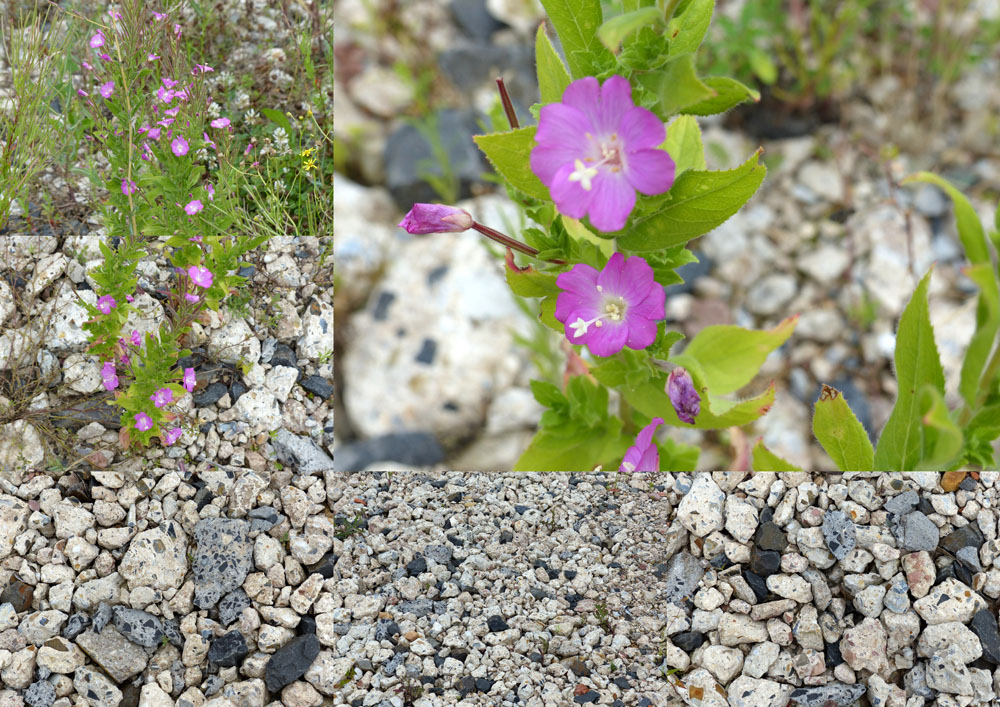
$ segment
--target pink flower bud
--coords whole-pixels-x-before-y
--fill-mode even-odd
[[[666,386],[666,391],[677,414],[678,418],[689,424],[693,424],[700,411],[700,396],[695,389],[690,373],[682,367],[677,367],[669,374]]]
[[[405,217],[398,225],[411,234],[420,234],[450,232],[462,232],[472,227],[474,222],[470,214],[464,210],[445,205],[427,204],[419,203],[414,205]]]

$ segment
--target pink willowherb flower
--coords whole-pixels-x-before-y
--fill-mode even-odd
[[[178,84],[178,81],[172,79],[168,77],[162,77],[161,82],[166,89],[171,89]]]
[[[115,85],[113,81],[108,81],[100,86],[99,89],[100,94],[106,99],[110,98],[113,93]]]
[[[644,349],[654,342],[657,330],[656,322],[665,318],[665,294],[662,286],[654,280],[653,270],[641,256],[632,256],[627,259],[620,253],[615,252],[600,272],[587,264],[577,264],[570,271],[559,274],[556,281],[558,287],[563,290],[557,297],[555,318],[564,323],[566,336],[571,344],[585,344],[594,355],[607,357],[615,354],[625,346],[634,349]]]
[[[195,369],[190,367],[185,369],[183,379],[183,386],[189,393],[193,391],[196,386],[196,376]]]
[[[195,64],[192,74],[196,75],[199,73],[203,73],[214,72],[213,68],[207,65],[201,64]]]
[[[220,118],[210,122],[210,126],[214,128],[224,128],[230,125],[230,119],[226,118]]]
[[[97,307],[103,314],[109,314],[111,310],[116,307],[117,303],[113,296],[109,295],[101,296],[97,301]]]
[[[137,187],[135,182],[131,180],[127,180],[123,178],[121,184],[121,189],[123,194],[127,196],[133,194],[137,191]]]
[[[184,156],[188,153],[188,143],[183,136],[177,136],[171,143],[171,148],[174,154],[179,157]]]
[[[134,297],[131,295],[126,295],[126,298],[127,302],[132,303],[134,302]]]
[[[189,293],[185,294],[185,298],[188,302],[195,303],[200,302],[200,296]]]
[[[215,189],[211,183],[206,183],[205,189],[208,195],[210,201],[214,201]]]
[[[199,200],[195,199],[186,204],[184,208],[185,212],[189,215],[193,215],[203,210],[203,203]]]
[[[105,42],[105,38],[101,32],[99,32],[90,37],[89,44],[90,47],[95,49],[103,46]]]
[[[666,391],[679,419],[689,424],[694,424],[696,418],[700,411],[700,396],[696,390],[689,372],[681,366],[671,371],[666,386]]]
[[[149,53],[147,57],[147,62],[151,62],[160,58],[160,55],[158,55],[153,53]]]
[[[188,239],[192,242],[203,243],[203,236],[198,235],[200,236],[193,236]]]
[[[109,391],[114,390],[119,384],[119,380],[116,374],[116,368],[113,362],[109,361],[104,364],[101,373],[104,387]]]
[[[153,402],[155,407],[161,408],[173,401],[173,393],[171,389],[167,388],[160,388],[153,393],[150,398]]]
[[[133,330],[130,336],[130,340],[134,346],[139,347],[142,343],[142,339],[141,334],[137,330]]]
[[[586,214],[597,230],[616,231],[623,228],[635,204],[635,190],[647,195],[665,193],[673,184],[675,166],[670,154],[657,148],[665,139],[665,125],[650,111],[632,103],[630,82],[619,76],[611,76],[600,86],[596,78],[586,77],[573,82],[565,89],[562,102],[542,106],[535,136],[536,146],[530,154],[530,168],[548,188],[559,212],[573,218],[583,218]]]
[[[134,415],[135,423],[135,428],[140,431],[147,431],[151,429],[153,425],[152,420],[146,413],[139,413]]]
[[[187,272],[192,281],[197,285],[204,288],[208,288],[212,286],[213,280],[213,274],[209,269],[197,266],[191,266]]]
[[[163,434],[162,438],[164,445],[169,446],[174,444],[182,435],[182,430],[179,428],[173,428]]]
[[[619,471],[631,472],[636,471],[659,471],[659,462],[658,449],[652,438],[658,426],[665,423],[662,418],[656,417],[637,434],[636,444],[628,449],[620,466]]]
[[[150,139],[157,140],[160,138],[162,129],[163,128],[157,127],[153,128],[150,128],[148,132],[148,136]]]
[[[205,142],[205,146],[214,150],[216,149],[216,144],[212,141],[210,139],[207,133],[203,132],[203,141]]]
[[[168,15],[164,13],[160,13],[156,11],[153,11],[153,15],[155,19],[155,20],[160,21],[167,18],[169,16]]]
[[[93,69],[93,68],[89,63],[85,61],[81,61],[81,65],[85,70],[89,71]]]
[[[445,205],[416,203],[398,225],[411,234],[419,234],[453,232],[462,232],[472,227],[474,222],[470,214],[462,209]]]

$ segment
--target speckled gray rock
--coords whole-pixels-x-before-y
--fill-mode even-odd
[[[956,621],[967,624],[979,610],[986,608],[986,603],[979,594],[966,585],[953,578],[947,578],[932,589],[928,595],[914,602],[913,609],[930,625]]]
[[[905,613],[910,607],[909,588],[904,575],[898,574],[890,583],[883,599],[883,606],[890,611],[897,613]]]
[[[206,518],[199,521],[195,527],[195,541],[197,545],[193,565],[195,589],[193,603],[204,610],[213,607],[223,595],[241,586],[252,567],[253,559],[253,546],[248,537],[249,526],[245,521],[237,519]]]
[[[26,691],[24,695],[24,702],[31,707],[50,707],[55,702],[56,696],[55,690],[51,683],[44,680],[40,680],[32,684]]]
[[[914,491],[906,491],[890,498],[883,503],[883,508],[888,512],[898,516],[902,516],[907,514],[914,510],[918,504],[920,499],[918,494]]]
[[[73,685],[76,691],[80,695],[86,696],[88,703],[94,707],[116,707],[122,702],[123,694],[107,676],[86,666],[77,669],[73,677]]]
[[[949,644],[928,658],[926,673],[927,686],[943,693],[973,695],[973,686],[970,671],[962,660],[959,647]]]
[[[943,650],[949,646],[955,646],[957,650],[955,656],[962,664],[967,664],[979,658],[983,653],[982,645],[977,635],[963,624],[958,622],[949,622],[940,624],[930,625],[924,628],[919,637],[917,644],[917,654],[922,657],[929,657]]]
[[[113,613],[111,605],[105,602],[101,602],[98,607],[93,617],[93,630],[98,633],[102,633],[105,627],[113,619]]]
[[[89,629],[76,638],[77,645],[117,683],[121,684],[147,667],[147,655],[144,650],[124,637],[114,626],[106,626],[100,635]]]
[[[320,652],[320,644],[315,634],[306,634],[294,638],[275,652],[265,667],[265,679],[268,691],[276,693],[284,687],[304,675]]]
[[[247,655],[248,649],[244,636],[237,630],[233,630],[214,640],[207,654],[209,661],[221,667],[235,667]]]
[[[677,519],[687,530],[699,537],[704,537],[713,531],[722,529],[725,522],[723,512],[725,500],[725,495],[708,473],[703,473],[694,480],[689,491],[684,496],[677,508]]]
[[[910,551],[933,550],[937,547],[940,537],[939,528],[920,511],[913,511],[900,518],[896,518],[891,527],[893,533],[902,548]]]
[[[790,700],[799,707],[849,707],[867,691],[867,687],[863,684],[848,685],[841,683],[834,683],[822,686],[801,688],[793,690],[790,696]]]
[[[132,642],[145,647],[156,647],[164,635],[161,620],[148,612],[116,605],[112,610],[114,624],[120,633]]]
[[[838,560],[843,560],[856,545],[856,530],[854,522],[842,511],[829,511],[825,513],[822,525],[823,536],[830,551]]]
[[[273,442],[274,448],[280,462],[291,470],[304,474],[316,474],[329,470],[334,470],[334,463],[318,445],[310,438],[293,434],[285,429],[280,429]]]
[[[681,603],[685,599],[693,596],[698,585],[705,573],[699,560],[686,551],[681,551],[672,556],[665,565],[654,571],[654,575],[659,577],[665,586],[665,598],[667,602]]]
[[[244,609],[250,606],[250,600],[246,593],[241,586],[222,597],[218,604],[219,621],[221,625],[225,627],[239,619]]]
[[[91,619],[87,614],[81,613],[77,613],[70,616],[66,624],[63,629],[62,634],[65,638],[72,640],[76,638],[81,633],[91,624]]]

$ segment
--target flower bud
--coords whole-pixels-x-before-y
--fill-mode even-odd
[[[682,367],[677,367],[669,374],[666,386],[666,391],[679,419],[690,424],[694,424],[695,418],[700,413],[700,396],[695,389],[692,378],[687,370]]]
[[[470,214],[464,210],[445,205],[416,203],[398,225],[411,234],[419,234],[453,232],[462,232],[472,227],[474,222]]]

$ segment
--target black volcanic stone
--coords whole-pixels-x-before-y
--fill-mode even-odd
[[[333,578],[334,568],[338,558],[331,550],[323,556],[319,562],[309,567],[309,574],[319,573],[326,579]]]
[[[215,382],[193,396],[193,401],[196,407],[206,407],[214,404],[228,393],[227,385],[219,382]]]
[[[787,537],[783,530],[771,521],[759,524],[754,540],[755,545],[764,550],[769,550],[779,552],[783,552],[788,544]]]
[[[826,643],[824,650],[825,665],[829,668],[833,668],[844,662],[839,643],[838,641],[833,643]]]
[[[225,627],[239,619],[244,609],[250,606],[250,599],[241,586],[221,597],[218,605],[219,621],[222,626]]]
[[[361,471],[374,464],[381,462],[395,462],[410,466],[433,466],[443,461],[445,457],[444,449],[433,435],[423,432],[405,432],[379,436],[344,445],[338,451],[334,461],[338,471]]]
[[[578,696],[574,697],[574,702],[580,704],[592,703],[597,701],[600,697],[599,693],[593,690],[588,690],[588,691]]]
[[[11,603],[16,613],[25,612],[30,609],[33,598],[34,587],[16,578],[12,578],[2,592],[0,592],[0,603]]]
[[[243,394],[245,394],[248,390],[247,386],[240,380],[235,380],[230,387],[229,391],[232,404],[235,404]]]
[[[324,378],[318,375],[312,375],[302,379],[299,384],[302,388],[324,400],[330,399],[333,395],[334,390],[332,384]]]
[[[112,607],[104,601],[98,604],[98,608],[93,617],[93,630],[97,633],[101,633],[106,625],[112,620]]]
[[[221,667],[235,667],[249,652],[243,635],[237,630],[233,630],[216,639],[212,642],[208,652],[208,660]]]
[[[743,575],[748,584],[754,592],[759,602],[761,602],[765,600],[769,593],[765,579],[759,575],[749,571],[744,571]]]
[[[474,677],[470,676],[464,676],[459,679],[455,685],[455,687],[463,698],[476,690],[476,681]]]
[[[375,640],[380,641],[390,639],[391,637],[400,633],[400,629],[394,620],[380,619],[376,622],[375,635]]]
[[[675,646],[689,653],[695,650],[704,643],[705,637],[701,632],[687,631],[673,635],[671,640]]]
[[[508,630],[509,626],[500,615],[494,615],[488,618],[487,623],[488,627],[491,632],[500,632]]]
[[[961,548],[970,546],[974,547],[978,550],[984,543],[984,537],[978,526],[977,522],[973,521],[962,527],[955,530],[940,540],[938,546],[946,550],[953,555],[956,555]]]
[[[70,616],[62,632],[63,637],[72,640],[85,631],[92,621],[86,613],[77,613]]]
[[[297,357],[294,351],[285,343],[279,343],[276,345],[269,364],[273,366],[283,366],[297,368]]]
[[[421,555],[416,555],[406,566],[407,573],[411,577],[415,577],[422,573],[427,571],[427,564],[425,558]]]
[[[495,681],[491,679],[487,678],[476,678],[476,686],[477,690],[483,693],[488,693],[492,688]]]
[[[982,609],[975,614],[970,624],[971,630],[979,637],[983,650],[983,659],[995,665],[1000,665],[1000,632],[995,614],[989,609]]]
[[[749,567],[750,571],[762,577],[766,577],[779,572],[781,556],[779,552],[770,550],[764,550],[755,545],[752,550]]]
[[[307,634],[296,637],[275,652],[265,666],[265,681],[268,690],[273,693],[277,693],[285,686],[300,678],[309,668],[320,652],[320,644],[315,634]]]
[[[296,631],[297,635],[303,635],[307,633],[316,634],[316,618],[310,615],[302,615],[299,623],[296,627]]]

